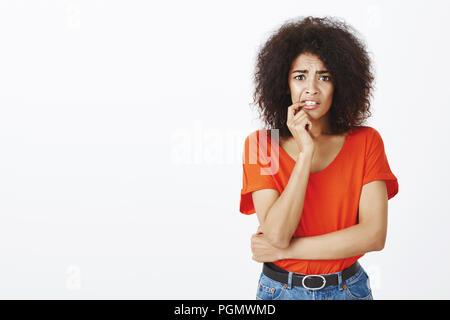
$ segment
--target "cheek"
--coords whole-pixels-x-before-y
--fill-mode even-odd
[[[295,85],[290,86],[290,92],[293,103],[297,102],[299,99],[303,94],[304,89],[303,86],[296,84],[298,85],[293,84]]]
[[[295,92],[301,92],[303,90],[303,86],[298,82],[294,83],[293,82],[290,86],[291,90]]]
[[[325,99],[329,102],[331,103],[333,96],[334,92],[333,87],[329,88],[331,87],[325,87],[323,91],[322,91],[324,94]]]

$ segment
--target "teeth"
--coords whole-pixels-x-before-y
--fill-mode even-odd
[[[317,103],[313,101],[306,101],[305,104],[308,105],[316,105]]]

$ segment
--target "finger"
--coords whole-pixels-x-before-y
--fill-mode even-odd
[[[296,119],[294,123],[294,126],[298,126],[305,129],[306,130],[310,130],[312,126],[312,125],[311,121],[307,118],[299,118],[301,119]]]
[[[305,129],[305,130],[310,131],[312,127],[312,123],[308,120],[307,122],[306,120]]]
[[[296,119],[300,118],[305,116],[305,112],[300,109],[296,114],[292,114],[292,115],[288,121],[288,123],[295,123]]]
[[[303,124],[309,121],[309,119],[305,116],[301,116],[299,117],[294,119],[293,122],[295,124]]]
[[[301,104],[299,103],[296,105],[295,105],[293,114],[294,116],[299,113],[299,112],[303,110],[303,106],[299,105]]]
[[[303,109],[301,110],[294,116],[293,120],[297,119],[298,118],[305,117],[309,119],[311,119],[311,116],[307,113],[305,109],[301,108]]]
[[[288,112],[288,119],[293,118],[293,116],[299,111],[299,107],[301,110],[300,102],[296,102],[298,103],[295,103],[290,106],[289,105]]]
[[[295,114],[293,119],[295,119],[297,117],[303,116],[307,116],[307,114],[303,109],[299,109],[299,111]]]
[[[298,113],[292,120],[293,123],[296,123],[300,121],[304,121],[309,119],[307,114],[305,113]]]
[[[310,119],[310,115],[305,111],[306,110],[302,108],[294,117],[293,120],[296,120],[294,119],[299,118],[303,116],[304,117],[308,117],[306,118]]]
[[[310,121],[306,121],[304,122],[300,122],[295,124],[295,126],[298,126],[303,129],[307,131],[310,131],[312,127],[312,123]]]

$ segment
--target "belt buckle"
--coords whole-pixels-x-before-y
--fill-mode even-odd
[[[302,280],[302,286],[307,289],[312,290],[319,290],[325,287],[326,283],[326,280],[324,276],[320,275],[305,275]],[[308,278],[309,277],[318,277],[322,278],[323,282],[322,286],[317,288],[311,288],[306,286],[305,283],[306,278]]]

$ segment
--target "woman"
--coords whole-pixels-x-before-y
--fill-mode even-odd
[[[377,130],[362,123],[370,116],[370,101],[373,79],[370,61],[364,45],[350,25],[332,18],[307,17],[301,20],[285,23],[264,45],[258,55],[255,77],[256,87],[254,98],[269,129],[263,129],[253,132],[246,138],[243,159],[243,187],[241,191],[240,212],[247,214],[257,213],[259,228],[250,240],[254,260],[263,263],[256,294],[256,299],[373,299],[368,276],[357,260],[367,252],[383,250],[387,228],[387,201],[398,193],[398,182],[389,166],[381,136]]]

